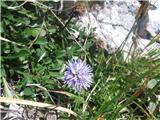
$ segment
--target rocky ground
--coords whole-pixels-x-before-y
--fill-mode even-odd
[[[96,28],[95,32],[94,33],[96,38],[102,40],[106,46],[106,50],[111,53],[115,51],[122,43],[125,39],[132,27],[135,21],[135,17],[141,4],[136,0],[129,1],[125,0],[118,0],[112,1],[106,0],[106,1],[99,3],[94,3],[91,8],[88,12],[86,10],[85,14],[81,15],[79,18],[78,24],[80,24],[84,27],[88,28],[86,31],[90,33],[90,28],[91,28]],[[139,25],[139,30],[136,37],[136,41],[139,49],[143,50],[153,36],[157,35],[160,31],[160,1],[155,1],[155,0],[151,2],[150,8],[147,14],[146,18],[144,18]],[[123,50],[127,53],[129,50],[134,40],[133,39],[133,32],[132,32],[124,46]],[[158,42],[151,47],[159,47],[159,46]],[[90,27],[89,29],[88,25],[89,25]]]

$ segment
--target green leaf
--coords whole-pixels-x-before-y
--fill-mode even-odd
[[[57,60],[58,59],[64,57],[66,55],[66,51],[64,50],[60,50],[56,51]]]
[[[70,97],[71,98],[79,101],[83,101],[83,97],[77,95],[64,91],[51,91],[55,93],[63,94]]]
[[[20,26],[21,24],[28,25],[30,24],[30,20],[28,18],[24,17],[25,18],[21,17],[23,18],[19,18],[15,19],[17,20],[17,22],[16,26]]]
[[[12,14],[8,15],[5,17],[9,19],[8,20],[15,22],[16,22],[16,20]]]
[[[47,78],[43,79],[45,80],[45,83],[52,85],[53,85],[54,81],[51,79]]]
[[[50,33],[55,33],[56,31],[56,29],[54,28],[52,28],[50,29],[49,30]]]
[[[28,57],[30,55],[29,51],[25,50],[22,50],[20,51],[15,54],[11,54],[7,56],[2,56],[2,59],[13,59],[22,57]],[[24,59],[25,58],[23,58],[23,59]]]
[[[40,30],[40,28],[26,28],[22,33],[22,35],[26,37],[30,37],[31,36],[36,37]]]
[[[31,88],[25,88],[23,92],[24,95],[27,96],[32,96],[33,94],[33,92]]]
[[[28,50],[22,50],[15,55],[17,57],[26,57],[30,55],[28,54],[30,54]]]
[[[46,39],[42,38],[38,38],[36,42],[34,43],[37,44],[42,45],[46,45],[48,43]]]
[[[10,89],[9,90],[9,86],[5,78],[2,78],[4,86],[4,96],[11,98],[13,97],[13,96]]]
[[[4,66],[5,65],[1,65],[1,71],[0,78],[5,77],[6,77],[6,72]],[[2,82],[1,78],[0,80],[0,84]],[[0,56],[0,61],[2,61],[1,58]]]
[[[39,17],[35,16],[35,14],[30,11],[23,8],[21,10],[17,10],[19,11],[17,12],[27,16],[29,18],[33,20],[35,20]]]
[[[43,91],[47,94],[45,95],[49,95],[48,96],[51,100],[54,104],[55,103],[53,99],[52,98],[52,97],[46,88],[42,86],[39,84],[27,84],[27,86],[31,86],[29,87],[33,86],[37,87],[43,90],[45,90]]]
[[[0,33],[3,33],[4,31],[3,27],[3,23],[1,21],[0,24]]]
[[[29,84],[33,82],[32,78],[33,76],[28,73],[23,73],[24,77],[24,82],[27,82],[24,84]]]

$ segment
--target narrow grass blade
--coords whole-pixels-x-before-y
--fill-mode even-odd
[[[77,114],[73,111],[64,107],[63,107],[56,105],[49,104],[45,103],[37,102],[27,100],[23,100],[10,98],[4,97],[0,97],[0,103],[9,103],[16,104],[27,105],[36,107],[40,107],[44,108],[53,109],[68,113],[69,114],[73,114],[71,115],[77,116]]]

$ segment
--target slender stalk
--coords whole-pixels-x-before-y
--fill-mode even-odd
[[[19,43],[17,43],[8,39],[4,38],[0,36],[0,40],[11,43],[12,44],[20,46],[26,46]]]

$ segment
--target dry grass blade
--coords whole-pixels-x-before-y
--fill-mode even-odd
[[[15,42],[2,37],[0,37],[0,40],[11,43],[12,44],[14,44],[20,46],[26,46],[19,43],[17,43]]]
[[[99,79],[97,83],[88,95],[88,96],[85,101],[83,105],[83,110],[81,111],[85,112],[86,109],[88,104],[88,101],[92,94],[95,90],[100,82],[100,81]]]
[[[63,107],[50,104],[38,102],[31,101],[27,100],[23,100],[10,98],[4,97],[0,97],[0,103],[7,103],[18,104],[27,105],[31,106],[38,107],[46,108],[53,109],[65,112],[69,114],[71,114],[75,116],[77,116],[77,114],[73,111],[69,109]]]
[[[62,94],[63,94],[70,97],[74,95],[68,92],[62,91],[49,91],[52,92]]]

